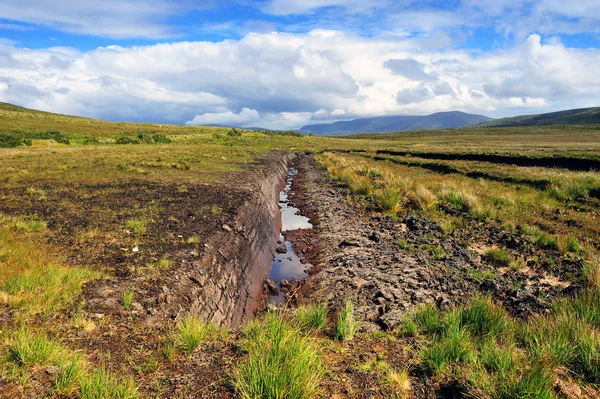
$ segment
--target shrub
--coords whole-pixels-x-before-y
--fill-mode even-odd
[[[301,329],[306,332],[317,331],[323,328],[326,322],[327,314],[327,309],[325,305],[320,304],[316,305],[305,306],[301,307],[296,310],[296,319]]]
[[[14,148],[19,146],[23,144],[23,140],[20,138],[16,136],[5,134],[0,134],[0,148]]]
[[[242,136],[242,132],[234,127],[227,132],[227,136],[232,137],[238,137]]]
[[[116,139],[115,144],[121,144],[119,145],[130,144],[140,144],[140,140],[139,139],[126,136],[123,136]]]
[[[351,340],[354,336],[358,329],[358,324],[355,319],[354,312],[354,307],[352,302],[348,301],[338,317],[334,337],[338,340],[342,341],[347,340]]]
[[[167,144],[172,142],[172,140],[170,138],[163,134],[156,134],[152,136],[152,140],[154,143],[161,144]]]
[[[279,315],[269,313],[264,320],[258,322],[250,323],[243,332],[244,345],[248,351],[248,360],[237,367],[233,375],[233,386],[242,399],[252,399],[256,398],[275,399],[285,398],[294,399],[308,399],[314,397],[324,373],[324,369],[318,355],[317,349],[309,339],[303,336]]]

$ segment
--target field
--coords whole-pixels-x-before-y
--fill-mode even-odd
[[[599,397],[600,372],[600,130],[596,127],[471,128],[329,138],[223,128],[114,123],[44,113],[0,105],[0,142],[11,148],[0,148],[0,397],[104,398],[231,397],[257,398],[364,397],[447,397],[554,398]],[[387,256],[392,246],[396,264],[408,259],[426,270],[447,270],[464,251],[476,260],[461,272],[474,290],[456,292],[445,306],[426,298],[413,299],[393,327],[364,316],[396,304],[385,292],[372,300],[349,288],[333,301],[307,290],[303,306],[265,314],[241,328],[228,328],[189,315],[182,298],[164,299],[169,313],[152,313],[168,278],[178,275],[188,260],[210,251],[211,239],[230,224],[269,171],[271,156],[284,152],[309,153],[323,191],[312,200],[321,224],[314,234],[325,234],[326,214],[318,199],[330,194],[354,218],[384,236],[368,248]],[[412,216],[438,227],[416,238],[400,230]],[[320,279],[332,264],[325,262],[326,247],[305,255],[322,271],[310,278]]]

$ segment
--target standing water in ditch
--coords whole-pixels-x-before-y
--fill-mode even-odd
[[[287,231],[302,229],[309,229],[313,227],[308,218],[299,214],[299,209],[291,205],[289,199],[289,195],[293,179],[298,173],[295,168],[290,166],[285,188],[280,192],[279,205],[282,221],[282,233],[280,237],[280,242],[272,266],[269,279],[277,283],[278,291],[278,295],[271,296],[270,302],[276,304],[283,303],[285,299],[284,293],[281,292],[281,284],[282,280],[301,280],[307,276],[306,269],[313,265],[302,263],[294,251],[291,243],[285,240],[283,233]]]

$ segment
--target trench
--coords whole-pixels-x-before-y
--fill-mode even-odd
[[[292,193],[292,185],[294,178],[299,172],[292,166],[290,166],[284,189],[279,194],[279,206],[281,217],[281,231],[278,244],[269,275],[269,280],[277,285],[277,290],[273,289],[269,290],[269,302],[273,304],[281,304],[286,302],[286,294],[290,296],[298,286],[296,282],[300,281],[308,276],[307,271],[312,265],[301,260],[295,252],[292,243],[285,238],[285,233],[290,231],[302,229],[310,229],[313,227],[309,219],[301,214],[300,210],[291,203],[290,196]]]

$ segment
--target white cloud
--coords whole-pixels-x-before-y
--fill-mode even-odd
[[[248,35],[242,39],[219,42],[181,42],[129,48],[112,46],[85,52],[63,48],[33,50],[0,44],[0,100],[49,111],[110,119],[179,123],[249,125],[280,129],[297,128],[310,122],[394,114],[422,114],[455,109],[498,115],[600,104],[600,75],[594,72],[600,69],[600,50],[569,48],[554,39],[546,43],[539,35],[532,35],[515,47],[488,52],[474,52],[451,48],[443,50],[420,47],[420,38],[359,37],[348,34],[327,35],[269,33]],[[412,60],[408,64],[390,65],[389,60]]]
[[[260,120],[260,115],[255,109],[243,108],[238,114],[228,111],[220,113],[205,113],[201,115],[197,115],[190,121],[186,122],[186,125],[216,125],[239,126],[248,126],[254,123],[258,123]]]

